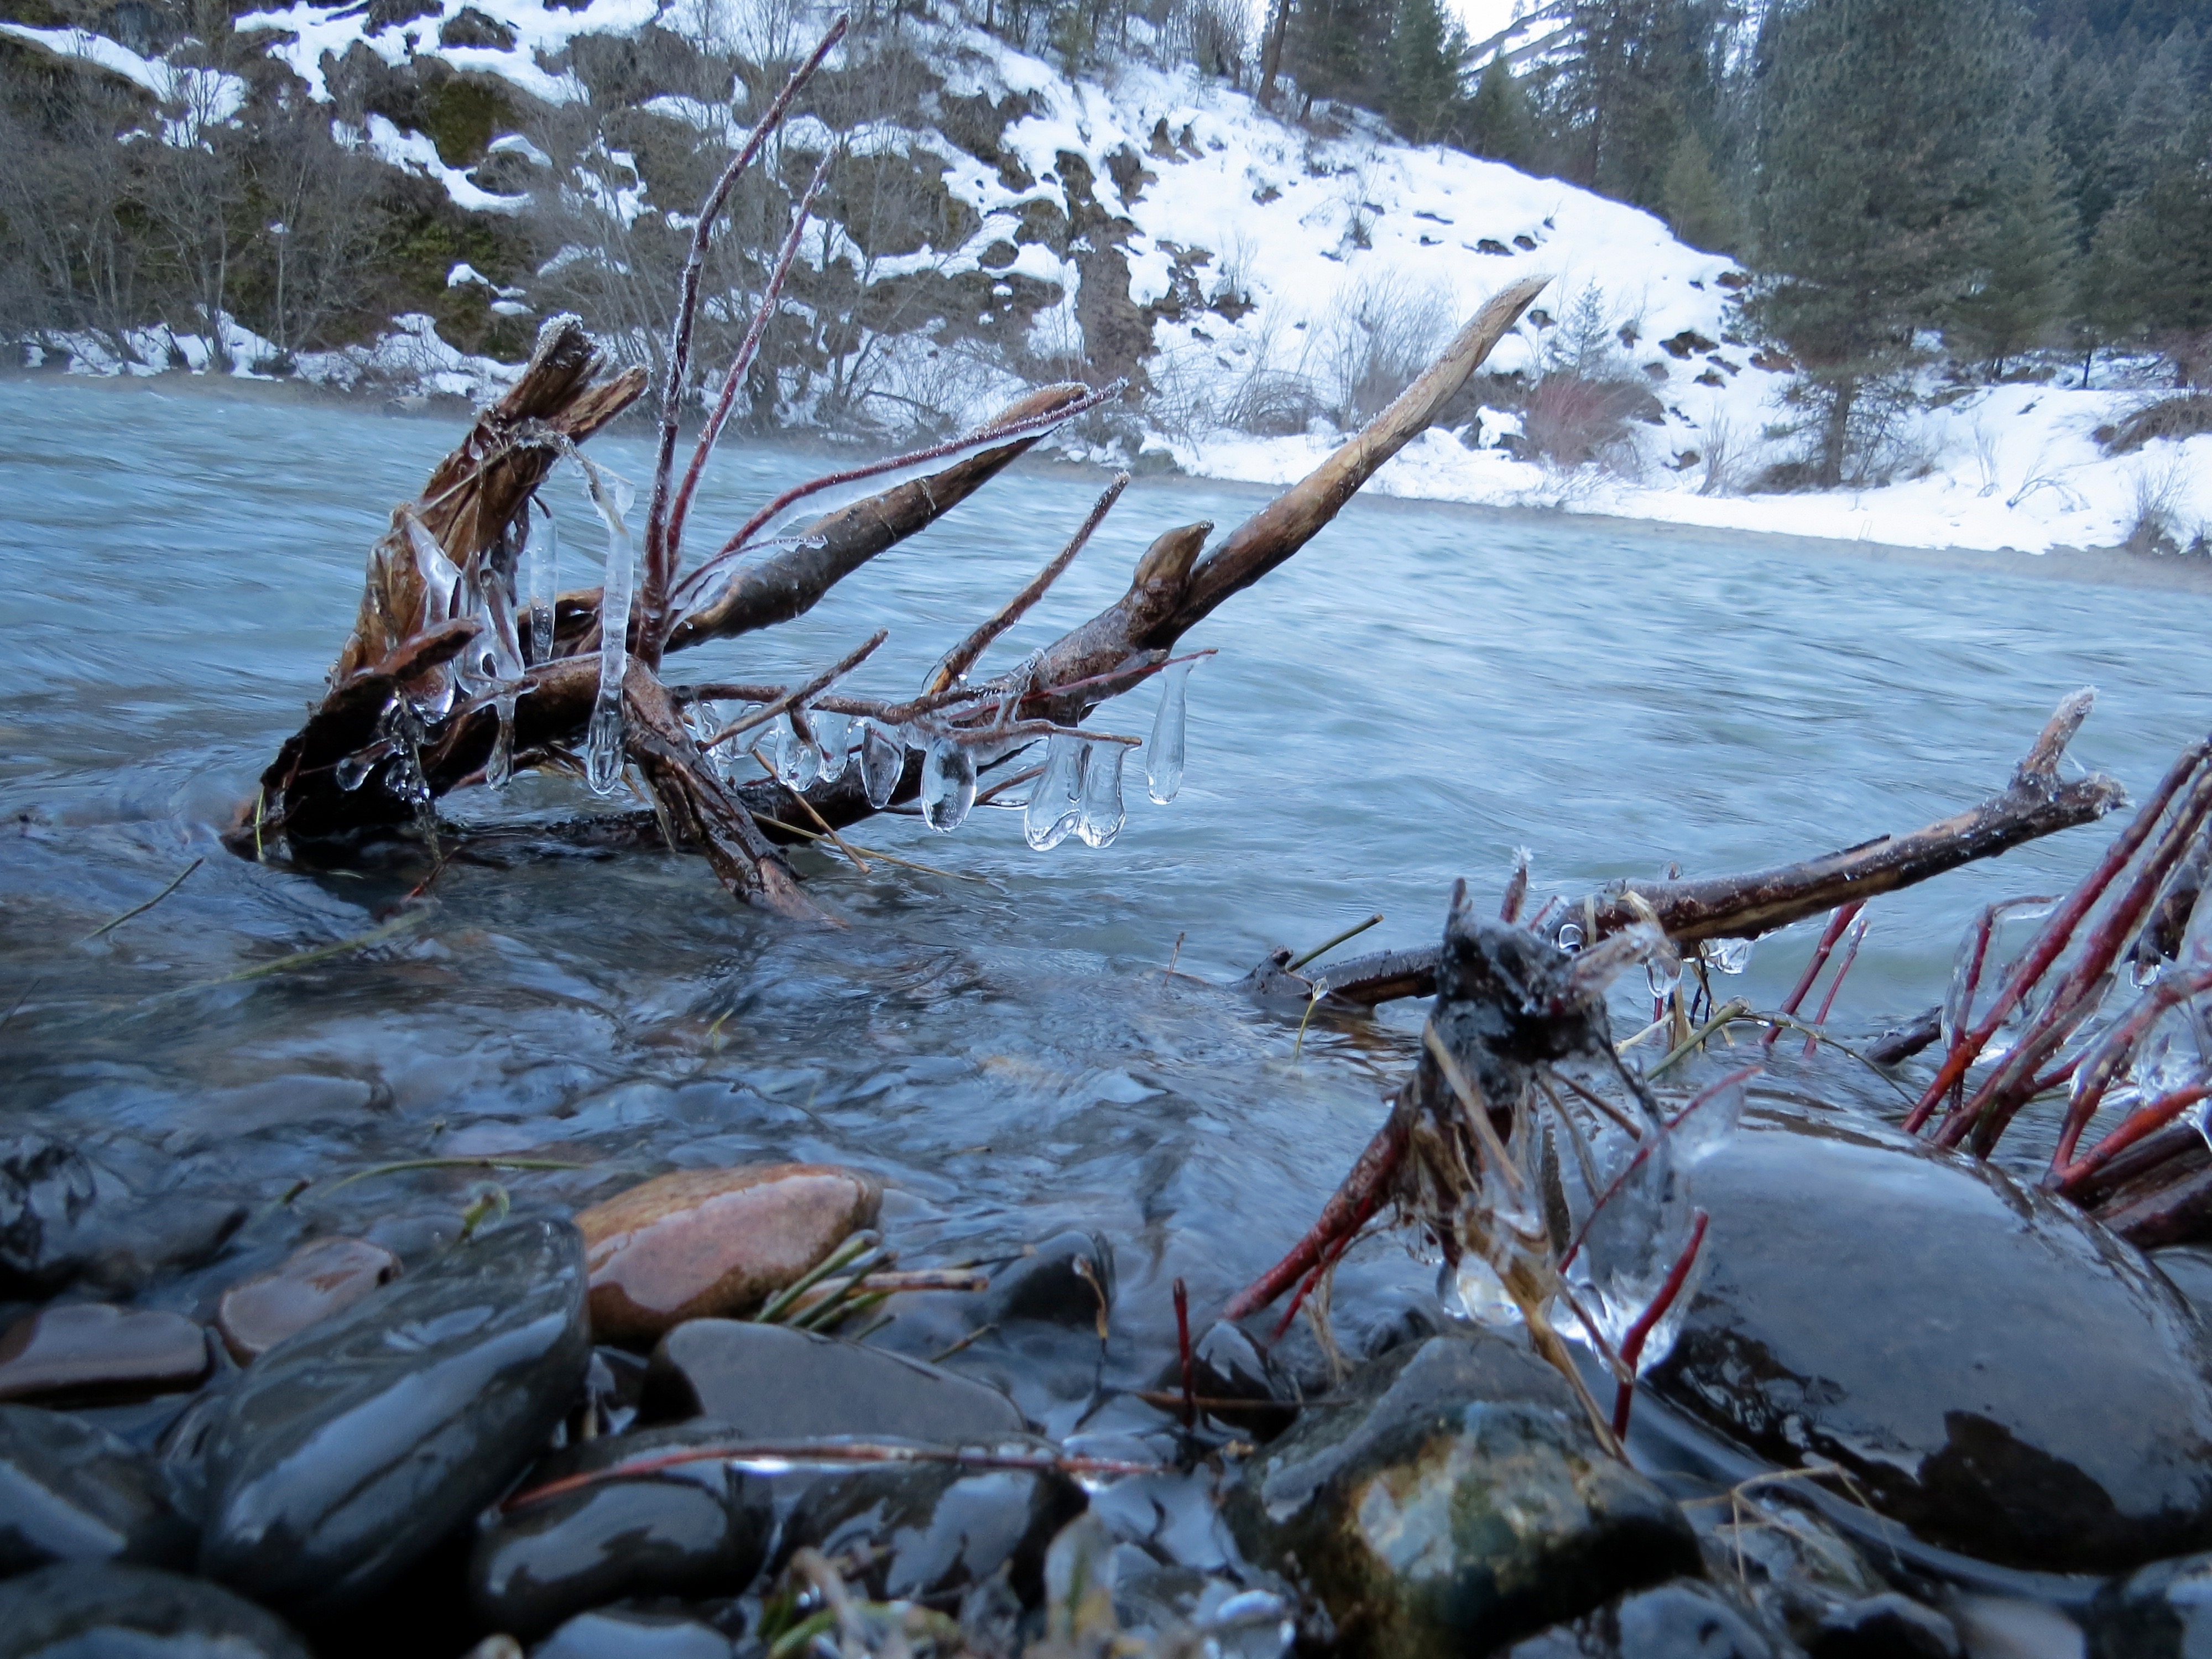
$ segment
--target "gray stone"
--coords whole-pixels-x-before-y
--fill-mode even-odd
[[[1111,1243],[1102,1236],[1072,1230],[1043,1242],[1000,1270],[993,1280],[976,1322],[1004,1325],[1022,1321],[1040,1321],[1095,1331],[1110,1310],[1115,1276]]]
[[[0,1659],[308,1659],[307,1650],[279,1619],[215,1584],[156,1569],[106,1565],[70,1564],[48,1567],[0,1583]]]
[[[883,1350],[778,1326],[703,1318],[677,1326],[657,1346],[647,1373],[644,1414],[662,1422],[704,1414],[728,1425],[741,1438],[769,1441],[837,1436],[890,1436],[947,1443],[1023,1432],[1027,1425],[1013,1401],[986,1385]]]
[[[1606,1455],[1565,1381],[1525,1350],[1501,1336],[1479,1332],[1443,1335],[1400,1348],[1358,1370],[1333,1399],[1310,1404],[1295,1427],[1248,1463],[1224,1513],[1249,1560],[1305,1583],[1323,1603],[1351,1650],[1419,1659],[1476,1653],[1585,1613],[1626,1591],[1700,1570],[1697,1539],[1681,1511],[1646,1479]]]
[[[1758,1112],[1698,1167],[1698,1201],[1711,1213],[1707,1273],[1670,1355],[1647,1376],[1650,1386],[1761,1457],[1791,1467],[1809,1455],[1841,1463],[1873,1503],[1930,1544],[2011,1566],[2068,1571],[2119,1571],[2212,1543],[2212,1348],[2198,1317],[2141,1254],[2054,1199],[2020,1188],[2002,1175],[1863,1121]]]
[[[683,1616],[620,1609],[586,1613],[570,1620],[533,1652],[532,1659],[730,1659],[732,1644],[712,1628]]]
[[[197,1528],[179,1510],[168,1473],[159,1462],[98,1427],[61,1413],[21,1406],[0,1406],[0,1575],[10,1575],[63,1561],[116,1561],[153,1565],[187,1565],[197,1547]]]
[[[1805,1638],[1810,1659],[1959,1659],[1962,1648],[1958,1630],[1944,1614],[1892,1591],[1844,1604],[1831,1611]]]
[[[2212,1554],[2200,1554],[2154,1564],[2106,1587],[2096,1601],[2089,1621],[2089,1650],[2094,1659],[2193,1659],[2212,1650]]]
[[[1747,1616],[1711,1584],[1680,1580],[1628,1595],[1569,1625],[1558,1627],[1512,1646],[1505,1659],[1779,1659],[1792,1650],[1775,1644]]]
[[[259,1598],[307,1615],[324,1616],[370,1595],[494,1498],[530,1461],[577,1396],[590,1356],[581,1237],[566,1220],[521,1219],[451,1252],[295,1337],[255,1364],[231,1394],[204,1454],[210,1499],[200,1569]]]
[[[52,1304],[11,1326],[0,1339],[0,1400],[38,1400],[56,1405],[125,1401],[191,1389],[205,1377],[214,1364],[204,1329],[174,1312],[88,1303]]]

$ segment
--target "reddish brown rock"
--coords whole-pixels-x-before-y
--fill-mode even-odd
[[[204,1328],[173,1312],[131,1310],[99,1303],[51,1305],[15,1323],[0,1340],[0,1400],[95,1401],[141,1397],[194,1387],[208,1375],[212,1361]]]
[[[240,1281],[225,1292],[218,1306],[216,1326],[229,1352],[242,1364],[251,1361],[293,1334],[355,1304],[398,1273],[401,1264],[396,1255],[379,1245],[351,1237],[332,1237],[309,1241],[273,1271]]]
[[[592,1323],[599,1340],[649,1341],[688,1318],[744,1315],[825,1260],[853,1231],[873,1223],[881,1200],[879,1184],[857,1172],[830,1165],[783,1164],[673,1172],[642,1183],[575,1217],[586,1244]]]

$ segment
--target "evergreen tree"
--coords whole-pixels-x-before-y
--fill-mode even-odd
[[[1952,308],[1950,332],[1959,344],[2002,377],[2008,361],[2045,342],[2069,299],[2069,281],[2076,239],[2072,211],[2061,190],[2059,159],[2040,128],[2019,136],[2010,146],[1997,174],[1996,199],[1986,223],[1980,264],[1967,290]]]
[[[2164,350],[2172,356],[2185,382],[2203,380],[2212,352],[2212,118],[2201,114],[2154,164],[2142,185],[2108,215],[2099,232],[2090,264],[2087,309],[2100,324],[2105,340]]]
[[[1463,140],[1470,152],[1526,169],[1534,166],[1535,130],[1526,95],[1503,56],[1493,58],[1483,70],[1460,124]]]
[[[1656,210],[1662,204],[1665,176],[1686,133],[1697,131],[1710,157],[1724,43],[1735,25],[1735,12],[1724,0],[1572,0],[1565,52],[1552,96],[1566,176],[1608,195]]]
[[[1688,131],[1679,139],[1661,183],[1659,210],[1677,238],[1693,246],[1723,252],[1733,249],[1743,235],[1742,215],[1715,167],[1710,151],[1695,131]]]
[[[1831,488],[1842,481],[1851,456],[1854,416],[1871,382],[1894,384],[1916,360],[1916,334],[1939,323],[1984,268],[2000,170],[2028,54],[2009,0],[1802,0],[1770,16],[1758,140],[1754,233],[1766,279],[1753,313],[1805,365],[1820,421],[1816,477]]]
[[[1384,112],[1404,135],[1419,143],[1432,143],[1453,127],[1460,112],[1462,66],[1468,49],[1463,29],[1446,12],[1441,0],[1401,0],[1390,39],[1389,73],[1384,95]]]

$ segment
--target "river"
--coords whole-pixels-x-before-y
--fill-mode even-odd
[[[1128,824],[1110,848],[1029,849],[1017,813],[981,811],[949,838],[906,817],[872,823],[854,837],[954,874],[799,857],[814,895],[852,926],[804,929],[735,908],[696,860],[672,856],[447,868],[428,923],[376,951],[256,978],[244,970],[364,932],[423,872],[319,876],[234,859],[215,838],[312,698],[351,620],[364,550],[460,430],[455,419],[24,379],[2,382],[0,772],[9,827],[0,867],[0,989],[9,1124],[76,1140],[137,1185],[273,1203],[295,1183],[396,1159],[500,1152],[600,1167],[502,1175],[515,1205],[565,1207],[659,1168],[789,1158],[852,1163],[886,1179],[885,1229],[912,1260],[999,1251],[1077,1225],[1115,1241],[1127,1326],[1158,1336],[1176,1274],[1210,1307],[1276,1255],[1304,1224],[1369,1134],[1408,1053],[1409,1011],[1312,1026],[1164,969],[1225,983],[1278,944],[1305,948],[1375,910],[1388,919],[1352,950],[1431,941],[1455,877],[1493,894],[1525,846],[1540,896],[1665,869],[1713,874],[1797,858],[1936,818],[1999,787],[2060,696],[2094,684],[2100,701],[2073,752],[2140,793],[2212,718],[2203,670],[2212,595],[2050,580],[2028,567],[1861,557],[1849,549],[1386,501],[1358,502],[1291,563],[1215,614],[1187,643],[1218,651],[1191,679],[1188,781],[1171,806],[1152,805],[1133,766]],[[696,653],[698,666],[769,678],[828,663],[879,625],[892,637],[852,685],[895,696],[1055,550],[1084,515],[1099,481],[1041,464],[1019,469],[775,634]],[[1864,1032],[1933,1004],[1966,920],[1994,897],[2063,890],[2106,842],[2087,828],[1883,900],[1835,1018]],[[985,663],[1006,664],[1120,593],[1133,556],[1162,528],[1203,516],[1227,527],[1267,497],[1237,486],[1140,479],[1056,592]],[[474,1176],[431,1170],[300,1196],[324,1227],[453,1215]],[[821,458],[726,443],[694,523],[726,525]],[[1348,1265],[1338,1308],[1418,1296],[1430,1273],[1378,1238]],[[1780,1000],[1812,947],[1809,925],[1761,944],[1741,988],[1763,1006]],[[1826,1059],[1790,1086],[1881,1103],[1886,1091]],[[601,544],[563,481],[567,586]],[[530,778],[498,810],[573,809],[581,786]],[[1145,690],[1092,723],[1143,736],[1155,694]],[[191,1309],[231,1270],[218,1266],[150,1293]],[[94,939],[93,929],[153,896],[196,858],[205,861],[156,908]],[[642,479],[641,439],[595,441],[599,459]]]

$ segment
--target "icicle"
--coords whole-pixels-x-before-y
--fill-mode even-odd
[[[880,810],[890,803],[902,775],[905,751],[903,743],[872,720],[863,729],[860,762],[865,793],[872,807]]]
[[[1753,952],[1753,941],[1747,939],[1714,939],[1705,941],[1699,948],[1707,966],[1717,972],[1731,975],[1740,975],[1747,971]]]
[[[453,599],[462,574],[412,508],[402,508],[401,516],[425,593],[420,627],[426,628],[453,618]]]
[[[1173,664],[1163,671],[1161,699],[1145,753],[1149,796],[1157,804],[1167,804],[1174,799],[1182,786],[1187,756],[1187,682],[1195,659]]]
[[[1085,769],[1081,802],[1075,833],[1085,844],[1097,848],[1110,845],[1118,835],[1127,817],[1122,798],[1122,769],[1126,750],[1122,744],[1095,745],[1103,750],[1088,757]]]
[[[1043,852],[1057,845],[1077,827],[1086,759],[1091,744],[1070,734],[1055,732],[1048,739],[1042,773],[1034,787],[1024,816],[1024,838],[1031,848]]]
[[[532,520],[522,556],[525,593],[528,627],[528,661],[534,665],[551,659],[558,578],[558,540],[556,526],[549,513]]]
[[[1679,954],[1670,949],[1656,954],[1644,963],[1644,971],[1650,996],[1662,1000],[1671,996],[1681,980],[1682,963]]]
[[[820,745],[819,777],[825,783],[835,782],[842,775],[848,765],[851,740],[850,719],[844,715],[812,711],[809,717]]]
[[[609,544],[599,612],[601,635],[599,685],[594,708],[587,727],[585,757],[587,783],[596,794],[609,795],[618,788],[623,767],[624,731],[623,687],[628,667],[627,638],[635,562],[634,544],[623,517],[631,504],[632,493],[626,483],[578,456],[590,500],[609,529]]]
[[[949,834],[963,822],[973,805],[976,791],[975,758],[967,747],[947,737],[933,740],[926,751],[921,772],[920,796],[925,822],[934,830]]]
[[[776,781],[788,790],[803,791],[814,781],[818,768],[819,756],[812,744],[805,741],[788,721],[780,722],[769,753]]]
[[[368,781],[377,763],[395,752],[395,745],[388,739],[382,739],[338,761],[334,769],[335,778],[341,789],[349,793],[357,790]]]
[[[508,591],[500,574],[487,564],[479,566],[477,580],[483,629],[478,638],[488,647],[485,661],[493,685],[496,727],[494,742],[484,768],[485,781],[495,791],[505,788],[513,773],[515,688],[524,674],[524,665],[514,623]]]

